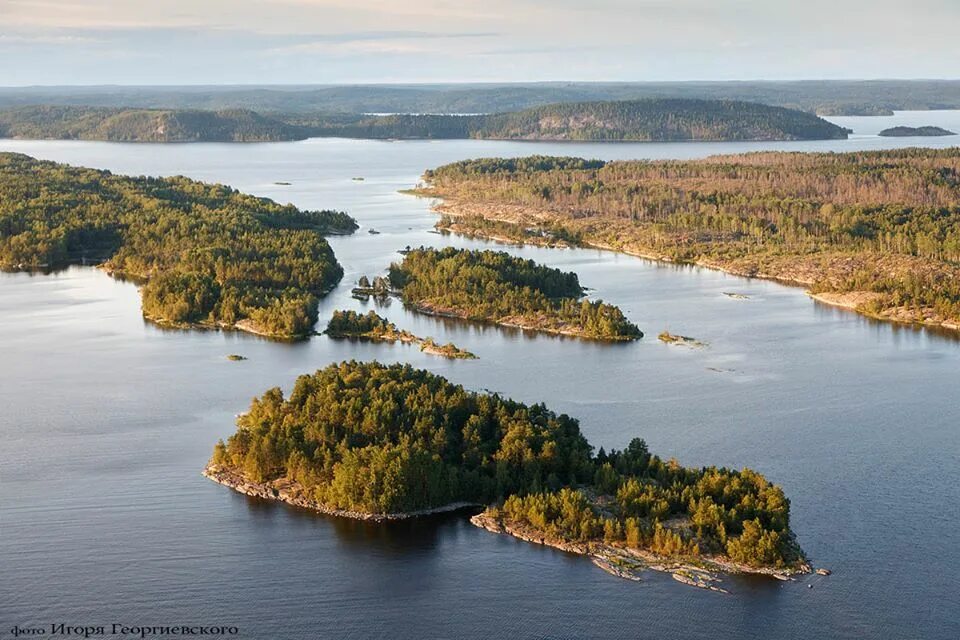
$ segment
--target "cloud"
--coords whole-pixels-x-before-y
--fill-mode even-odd
[[[949,0],[806,0],[802,3],[765,0],[523,0],[163,0],[151,4],[129,0],[0,0],[0,47],[5,65],[0,65],[0,83],[157,83],[271,82],[302,83],[534,80],[653,80],[676,79],[919,76],[955,76],[960,56],[960,42],[953,33],[960,20],[960,2]],[[909,28],[922,15],[924,29]]]

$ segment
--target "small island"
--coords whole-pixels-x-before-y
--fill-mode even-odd
[[[917,127],[899,126],[882,130],[878,135],[884,137],[930,137],[949,136],[958,135],[954,132],[937,126],[923,126]]]
[[[370,297],[379,298],[385,298],[391,294],[391,289],[389,281],[385,276],[375,276],[372,281],[365,275],[360,277],[356,286],[351,291],[354,297],[363,300],[369,299]]]
[[[401,364],[358,363],[350,360],[298,378],[288,398],[276,387],[253,401],[248,411],[237,418],[237,433],[218,443],[203,475],[247,495],[276,500],[333,515],[377,521],[400,519],[474,506],[487,508],[471,520],[477,526],[591,557],[597,565],[615,575],[633,579],[644,569],[666,571],[688,584],[721,591],[719,573],[753,573],[785,578],[811,570],[789,527],[790,504],[782,490],[751,469],[739,471],[716,467],[688,468],[651,454],[642,440],[634,438],[624,450],[593,452],[574,418],[552,412],[543,405],[523,405],[495,394],[471,392],[432,373]]]
[[[706,347],[707,344],[692,337],[677,334],[673,334],[668,331],[663,331],[658,335],[658,339],[662,342],[669,344],[680,345],[696,348]]]
[[[440,345],[431,338],[421,338],[407,331],[398,329],[396,325],[371,310],[366,314],[361,314],[351,310],[339,311],[333,312],[325,333],[332,338],[349,338],[385,342],[398,342],[410,344],[418,344],[423,352],[453,359],[476,359],[475,355],[452,344]]]
[[[132,280],[141,285],[143,315],[147,319],[166,326],[237,329],[283,340],[308,336],[317,318],[318,299],[341,279],[343,272],[324,234],[350,233],[358,227],[347,214],[335,211],[308,211],[239,192],[224,185],[203,183],[181,177],[163,178],[117,176],[113,173],[40,161],[21,154],[0,153],[0,268],[8,270],[59,268],[73,264],[95,264],[116,277]]]
[[[398,292],[404,303],[421,313],[478,321],[582,338],[612,341],[629,341],[641,338],[644,334],[627,319],[619,308],[602,302],[583,299],[583,290],[575,273],[567,273],[512,256],[505,252],[457,249],[450,247],[439,250],[422,247],[405,251],[403,262],[391,264],[389,275],[390,288]]]

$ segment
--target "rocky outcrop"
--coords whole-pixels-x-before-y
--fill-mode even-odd
[[[210,464],[203,470],[202,475],[213,481],[228,487],[242,494],[263,499],[280,501],[295,506],[334,516],[377,522],[402,520],[478,507],[483,505],[466,502],[456,502],[428,509],[407,512],[389,513],[370,513],[332,508],[311,498],[298,483],[283,479],[260,483],[250,481],[234,471],[218,465]]]

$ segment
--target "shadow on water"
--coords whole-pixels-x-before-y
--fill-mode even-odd
[[[817,317],[823,319],[834,319],[842,317],[848,321],[852,316],[859,327],[866,327],[875,333],[890,332],[895,339],[920,339],[931,336],[956,343],[960,342],[960,332],[939,326],[914,323],[898,322],[871,317],[850,309],[811,299],[814,304]]]
[[[454,530],[468,524],[469,516],[479,512],[480,508],[468,507],[457,511],[395,521],[375,522],[335,516],[316,512],[309,509],[261,498],[237,494],[238,498],[243,499],[251,516],[258,519],[270,520],[280,517],[308,526],[316,526],[333,532],[340,543],[347,547],[354,547],[360,550],[375,549],[382,553],[401,555],[414,551],[428,551],[437,548],[440,542]]]

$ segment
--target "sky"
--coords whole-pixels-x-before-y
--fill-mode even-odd
[[[606,81],[861,78],[960,78],[960,0],[369,0],[0,0],[0,86],[120,84],[313,84],[453,82]]]

